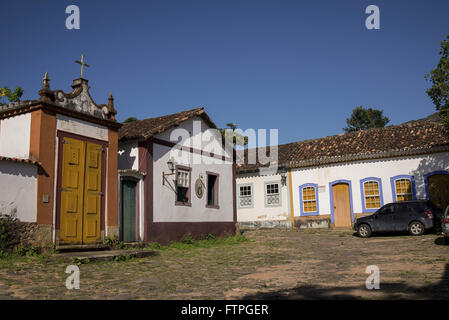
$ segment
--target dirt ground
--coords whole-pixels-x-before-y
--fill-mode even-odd
[[[249,241],[236,244],[205,248],[178,249],[174,248],[159,251],[158,256],[114,262],[99,262],[80,265],[80,289],[68,290],[64,284],[68,275],[65,271],[68,264],[61,261],[52,262],[46,257],[28,257],[0,262],[0,299],[449,299],[449,246],[444,245],[442,237],[434,234],[428,234],[418,237],[403,235],[386,235],[363,239],[356,236],[350,231],[320,230],[258,230],[243,232]],[[368,276],[365,270],[368,265],[377,265],[380,271],[380,290],[367,290],[364,283]]]

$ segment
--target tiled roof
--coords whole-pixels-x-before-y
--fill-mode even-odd
[[[10,157],[0,156],[0,161],[9,161],[23,163],[30,164],[38,166],[41,166],[41,164],[39,161],[27,159],[15,158]]]
[[[415,154],[421,154],[438,151],[449,150],[449,139],[442,124],[437,122],[424,120],[418,120],[399,125],[395,125],[382,128],[375,128],[349,133],[290,143],[278,146],[278,165],[291,168],[321,165],[331,163],[408,155]],[[257,170],[262,165],[245,163],[237,166],[240,173]]]
[[[201,117],[211,128],[216,128],[216,126],[208,116],[202,107],[193,109],[177,113],[154,118],[145,119],[123,124],[123,125],[119,130],[119,140],[123,141],[133,139],[145,140],[153,136],[161,133],[173,127],[177,126],[181,123],[187,120],[197,116]]]

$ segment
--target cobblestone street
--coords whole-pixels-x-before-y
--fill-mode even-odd
[[[80,265],[80,289],[68,290],[64,284],[68,275],[64,272],[68,264],[61,261],[50,262],[50,258],[43,256],[0,260],[0,299],[337,299],[399,299],[403,298],[422,299],[449,299],[449,246],[444,245],[441,236],[430,234],[418,237],[402,235],[377,236],[366,239],[358,238],[349,231],[317,230],[284,231],[278,230],[256,230],[243,233],[250,241],[207,248],[171,248],[158,250],[159,255],[142,258],[134,258],[126,261],[94,262]],[[367,290],[365,286],[366,275],[365,270],[368,265],[377,265],[380,270],[380,290]]]

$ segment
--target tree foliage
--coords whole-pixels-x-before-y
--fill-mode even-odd
[[[383,127],[390,121],[388,117],[383,116],[383,112],[384,111],[370,108],[364,108],[363,106],[359,106],[353,110],[350,118],[346,119],[347,127],[342,129],[346,132],[352,132],[372,128]]]
[[[228,127],[221,129],[221,131],[223,136],[226,137],[226,131],[227,129],[231,129],[233,132],[233,145],[238,145],[242,146],[247,145],[248,141],[248,137],[234,131],[237,129],[238,125],[233,123],[227,123],[226,126]]]
[[[445,39],[439,44],[441,45],[440,52],[440,59],[437,65],[430,73],[425,75],[425,77],[432,85],[426,92],[433,102],[439,112],[440,118],[442,122],[445,126],[449,133],[449,35],[447,35]]]
[[[125,119],[123,123],[128,123],[138,121],[138,118],[134,117],[127,117],[129,118]]]
[[[10,87],[4,86],[6,87],[0,87],[0,105],[5,105],[3,104],[9,103],[18,102],[22,96],[24,91],[23,90],[20,86],[17,86],[14,90],[14,91],[9,88]]]

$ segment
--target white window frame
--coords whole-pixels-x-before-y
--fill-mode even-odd
[[[253,183],[249,183],[245,184],[240,184],[237,186],[238,198],[238,208],[242,209],[253,208],[254,206],[254,188]],[[245,206],[241,206],[240,201],[241,197],[241,192],[240,188],[242,187],[250,187],[251,193],[251,195],[249,196],[243,196],[245,197],[249,197],[251,200],[251,205]]]
[[[277,207],[282,206],[282,186],[281,181],[271,181],[269,182],[265,182],[264,185],[264,195],[265,207]],[[268,201],[269,196],[274,194],[268,194],[267,189],[268,186],[270,185],[274,185],[277,184],[278,186],[278,192],[277,194],[279,198],[279,203],[273,204],[269,204]]]

